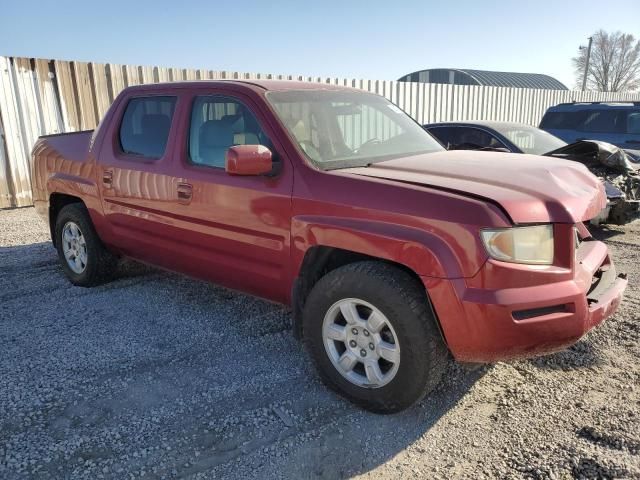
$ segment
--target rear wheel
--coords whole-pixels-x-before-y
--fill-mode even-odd
[[[107,251],[96,233],[88,213],[84,205],[79,203],[75,203],[66,206],[60,211],[56,219],[55,230],[57,251],[64,271],[71,282],[75,285],[87,287],[98,285],[112,279],[117,267],[117,258]]]
[[[440,334],[423,287],[405,271],[381,262],[368,261],[350,264],[332,271],[318,281],[307,298],[304,313],[304,336],[321,377],[326,384],[353,402],[369,410],[382,413],[392,413],[406,408],[418,401],[439,382],[448,359],[448,353]]]

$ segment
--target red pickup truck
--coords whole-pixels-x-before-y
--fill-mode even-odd
[[[604,244],[592,238],[583,223],[598,214],[607,202],[602,184],[579,163],[528,155],[466,151],[448,152],[405,113],[380,96],[339,86],[259,80],[158,84],[127,88],[119,95],[95,131],[41,137],[33,150],[33,190],[36,209],[47,221],[64,271],[73,284],[89,287],[113,277],[119,256],[128,257],[292,306],[295,334],[304,339],[324,381],[347,398],[378,413],[398,411],[415,403],[439,381],[449,356],[463,362],[490,362],[551,352],[570,345],[616,310],[628,281],[617,272]]]

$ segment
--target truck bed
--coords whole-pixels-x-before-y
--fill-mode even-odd
[[[93,181],[92,167],[87,161],[89,157],[89,151],[93,130],[50,135],[40,137],[32,149],[32,162],[31,166],[33,198],[35,207],[38,212],[44,215],[48,214],[49,192],[60,190],[51,187],[50,182],[65,178],[76,180],[70,185],[79,185]]]

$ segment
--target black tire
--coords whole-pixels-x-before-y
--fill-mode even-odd
[[[620,200],[613,206],[609,214],[608,221],[616,225],[623,225],[632,221],[637,216],[638,212],[638,208],[631,208],[633,205],[624,200]]]
[[[55,219],[55,241],[57,252],[65,274],[74,285],[85,287],[96,286],[107,282],[113,278],[117,268],[118,259],[105,248],[95,230],[86,207],[80,203],[75,203],[64,206]],[[63,241],[62,237],[64,226],[69,222],[73,222],[78,226],[85,240],[87,256],[86,266],[81,273],[77,273],[72,270],[67,261],[63,249]]]
[[[448,350],[444,342],[423,286],[407,272],[383,262],[366,261],[346,265],[330,272],[319,280],[310,293],[305,303],[303,318],[304,339],[324,383],[354,403],[370,411],[378,413],[393,413],[408,408],[420,400],[438,384],[449,360]],[[357,385],[346,379],[332,364],[323,341],[322,326],[326,312],[338,301],[346,298],[355,298],[366,301],[382,312],[392,324],[400,345],[400,359],[395,377],[386,384],[377,388],[369,388]]]

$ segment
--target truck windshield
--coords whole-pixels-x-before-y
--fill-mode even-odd
[[[268,92],[267,99],[274,108],[280,120],[312,163],[324,170],[362,166],[399,157],[442,151],[443,147],[406,114],[383,97],[365,92],[329,90],[292,90]]]

